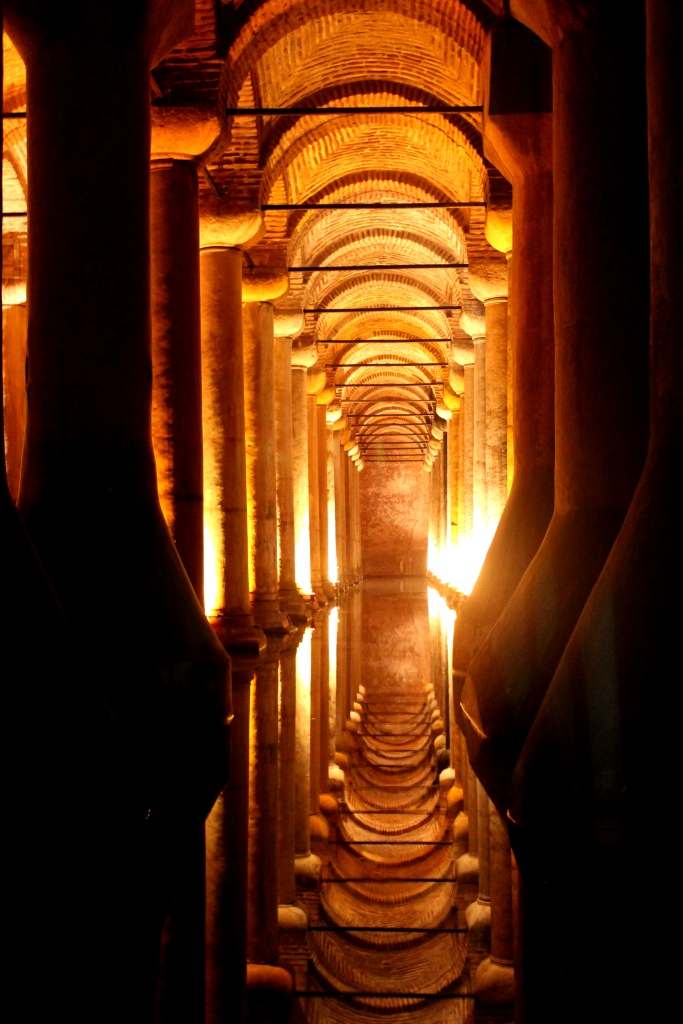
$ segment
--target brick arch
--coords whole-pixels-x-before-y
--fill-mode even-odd
[[[287,36],[297,33],[308,35],[311,46],[322,45],[326,38],[343,30],[349,39],[350,19],[381,15],[384,22],[391,19],[412,22],[413,34],[423,29],[435,39],[439,36],[451,41],[467,53],[476,63],[480,62],[484,40],[484,24],[492,20],[491,12],[481,3],[476,3],[477,17],[461,0],[265,0],[261,3],[243,4],[238,17],[241,23],[229,43],[219,88],[219,105],[221,109],[235,105],[242,84],[261,58]],[[397,45],[402,41],[402,33],[398,31],[394,40]]]

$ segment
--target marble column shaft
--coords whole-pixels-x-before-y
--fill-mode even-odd
[[[181,559],[199,599],[203,603],[203,498],[199,246],[199,219],[197,174],[195,165],[190,160],[152,160],[150,212],[153,388],[152,393],[152,434],[161,506]]]
[[[507,455],[508,333],[507,329],[508,313],[508,302],[506,296],[485,299],[486,333],[485,365],[486,437],[486,479],[487,525],[489,536],[494,533],[507,499]]]
[[[320,501],[317,399],[316,394],[307,394],[308,459],[309,529],[310,544],[311,578],[312,589],[321,604],[326,602],[322,584],[321,557]]]
[[[303,602],[296,585],[296,560],[294,486],[294,445],[293,440],[291,339],[287,337],[275,337],[275,399],[276,433],[277,492],[279,543],[279,596],[283,608],[296,623],[304,624],[306,617]]]
[[[448,430],[447,441],[448,505],[448,545],[451,561],[453,560],[457,551],[460,509],[459,481],[460,473],[460,433],[461,415],[460,411],[453,411]]]
[[[231,734],[230,777],[206,821],[206,955],[205,972],[206,994],[206,1024],[226,1024],[233,1021],[243,1024],[246,1020],[247,907],[249,820],[249,751],[250,693],[254,670],[243,666],[234,658],[232,676],[235,719]]]
[[[309,531],[310,521],[309,497],[308,408],[306,366],[292,365],[292,376],[293,486],[296,577],[297,587],[308,597],[311,592],[311,576]]]
[[[317,404],[316,412],[318,471],[319,521],[319,540],[321,583],[324,594],[329,599],[334,598],[334,591],[329,578],[329,548],[328,537],[329,531],[328,510],[327,438],[326,406]]]
[[[258,639],[251,610],[249,588],[243,344],[242,333],[242,258],[239,249],[216,246],[200,250],[200,263],[204,473],[205,586],[207,614],[221,640],[230,650],[247,645],[258,650]]]
[[[296,898],[295,863],[296,851],[296,794],[297,696],[296,651],[302,633],[297,633],[290,640],[280,659],[280,725],[279,748],[279,787],[278,886],[278,901],[280,905],[293,904]]]
[[[269,642],[262,660],[256,670],[255,682],[252,691],[250,714],[251,722],[250,734],[248,910],[248,960],[252,963],[269,964],[277,961],[278,951],[278,781],[278,661],[282,639],[276,638]]]
[[[463,470],[463,515],[464,535],[466,543],[471,544],[473,532],[474,508],[474,364],[464,366],[464,393],[463,397],[464,411],[464,419],[463,442],[464,449]]]
[[[275,376],[273,306],[267,302],[250,302],[243,305],[245,409],[249,555],[250,592],[255,623],[267,631],[286,631],[286,618],[279,608],[278,585],[275,426]]]
[[[486,379],[487,344],[485,337],[474,337],[473,390],[473,537],[478,546],[486,536],[487,524],[486,463]]]

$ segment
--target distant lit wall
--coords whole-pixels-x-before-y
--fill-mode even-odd
[[[367,463],[360,477],[362,562],[364,575],[424,575],[427,569],[429,494],[429,474],[423,470],[422,462],[406,463]]]

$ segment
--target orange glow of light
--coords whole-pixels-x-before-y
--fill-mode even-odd
[[[204,604],[206,615],[210,617],[219,611],[222,603],[220,589],[220,582],[224,565],[224,558],[220,557],[217,540],[220,544],[220,534],[205,517],[204,528]]]

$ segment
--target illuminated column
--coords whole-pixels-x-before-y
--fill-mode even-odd
[[[508,399],[508,423],[513,419],[514,439],[507,452],[508,468],[514,453],[514,477],[507,503],[471,597],[458,615],[454,631],[454,665],[459,693],[471,660],[510,599],[540,545],[552,516],[554,497],[554,458],[555,338],[553,287],[553,116],[551,109],[551,53],[547,46],[520,23],[510,19],[497,24],[488,39],[492,72],[499,83],[507,82],[504,93],[490,105],[484,117],[487,154],[513,185],[513,209],[487,210],[486,236],[491,245],[509,257],[508,381],[513,387],[512,400]]]
[[[454,392],[450,399],[451,418],[447,438],[447,469],[448,509],[447,537],[448,553],[448,584],[455,583],[454,572],[458,546],[461,498],[459,491],[460,472],[461,424],[461,400]]]
[[[257,666],[250,707],[249,821],[248,888],[248,961],[257,964],[273,964],[278,956],[278,721],[278,678],[279,656],[283,643],[282,634],[270,637],[263,659]]]
[[[346,464],[345,455],[341,441],[341,433],[345,421],[338,421],[339,430],[335,430],[333,441],[334,446],[333,450],[335,474],[335,503],[338,571],[338,585],[343,592],[348,586],[347,532],[348,528],[347,517],[346,488]]]
[[[474,506],[474,363],[464,366],[464,389],[463,398],[465,405],[464,432],[464,527],[465,551],[468,573],[472,558]]]
[[[307,372],[307,411],[308,457],[309,528],[312,589],[320,605],[327,604],[327,598],[322,585],[320,492],[317,397],[325,387],[325,371],[312,366]]]
[[[275,363],[274,359],[273,306],[268,302],[246,302],[243,308],[244,372],[249,557],[250,589],[254,620],[266,633],[288,631],[288,619],[279,607],[278,586],[275,428]]]
[[[22,457],[27,415],[26,369],[27,329],[27,309],[25,303],[25,286],[24,282],[24,304],[6,304],[3,292],[2,327],[2,369],[4,428],[4,447],[8,486],[12,497],[16,503],[19,490]]]
[[[472,336],[474,356],[472,386],[473,446],[473,499],[472,522],[473,571],[477,573],[486,543],[487,506],[486,487],[486,323],[481,304],[473,302],[461,315],[460,327]]]
[[[230,719],[229,660],[201,611],[160,510],[150,430],[151,388],[149,197],[150,109],[149,70],[193,30],[193,4],[150,2],[143,12],[128,5],[87,5],[67,0],[57,6],[5,4],[6,25],[26,62],[30,130],[28,144],[31,325],[28,349],[30,402],[19,504],[23,520],[95,682],[127,738],[128,749],[117,770],[125,773],[128,758],[139,766],[123,804],[131,823],[118,866],[120,875],[108,879],[105,922],[98,907],[101,896],[94,887],[86,942],[97,952],[91,961],[85,942],[70,964],[79,963],[78,990],[66,998],[71,1016],[87,1020],[101,1006],[109,1019],[152,1018],[160,934],[165,912],[177,890],[173,871],[187,857],[226,776],[226,728]],[[88,854],[100,863],[107,853],[94,844]],[[135,806],[156,824],[147,832]],[[75,888],[73,902],[80,928],[80,895]],[[103,630],[116,640],[103,653]],[[86,686],[78,703],[90,701]],[[63,989],[53,997],[59,1007]],[[107,81],[103,91],[92,84]]]
[[[275,392],[277,487],[279,543],[279,595],[282,608],[287,612],[294,623],[302,625],[307,621],[306,611],[302,597],[297,588],[294,495],[294,448],[292,420],[292,375],[291,358],[292,344],[291,335],[297,332],[303,324],[303,315],[298,311],[276,313],[275,321],[276,330],[275,353]]]
[[[463,770],[465,786],[465,800],[467,815],[467,852],[458,858],[456,862],[456,871],[458,880],[464,883],[479,883],[479,851],[478,838],[479,834],[478,817],[477,780],[467,758]]]
[[[215,200],[202,204],[200,267],[203,449],[204,453],[204,588],[206,614],[227,650],[254,655],[264,643],[263,632],[255,627],[250,603],[249,585],[242,321],[242,256],[239,249],[220,243],[226,240],[246,241],[259,230],[260,214],[256,211],[253,224],[240,231],[243,220],[231,217],[228,205]]]
[[[311,637],[312,629],[305,632],[297,652],[296,669],[296,755],[295,788],[296,813],[295,822],[295,870],[297,877],[316,878],[320,875],[321,862],[317,855],[311,853],[310,841],[311,837]]]
[[[305,599],[310,599],[312,593],[311,580],[310,546],[309,527],[310,522],[309,499],[307,381],[307,370],[317,362],[317,345],[313,344],[302,345],[296,342],[292,346],[291,360],[292,366],[292,421],[293,443],[293,474],[295,563],[297,588]]]
[[[296,897],[295,861],[296,855],[296,782],[297,728],[297,650],[304,631],[300,631],[290,637],[288,645],[280,656],[280,719],[279,742],[279,799],[277,875],[278,879],[278,922],[280,931],[291,931],[307,928],[307,919],[305,912],[295,905]]]
[[[329,600],[335,600],[335,590],[330,581],[329,560],[329,513],[328,490],[328,443],[327,406],[334,396],[334,389],[325,389],[317,397],[317,440],[318,462],[319,505],[321,574],[323,591]]]
[[[499,522],[507,497],[507,396],[508,382],[507,335],[508,299],[507,262],[487,262],[471,261],[468,273],[468,280],[472,293],[484,303],[486,328],[485,369],[485,434],[486,442],[485,465],[487,513],[487,534],[489,541]]]
[[[328,566],[330,581],[334,587],[336,597],[340,572],[338,560],[338,541],[339,533],[337,495],[337,462],[338,436],[336,432],[335,424],[341,416],[341,406],[332,407],[328,405],[326,411],[326,457],[327,479],[328,513]]]

